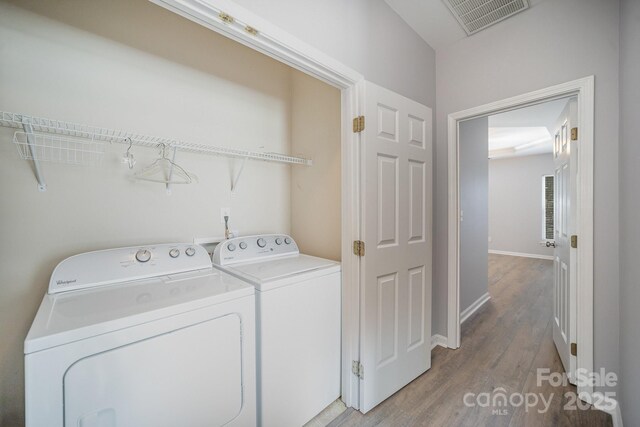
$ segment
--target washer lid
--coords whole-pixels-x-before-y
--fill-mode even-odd
[[[45,295],[24,344],[24,350],[26,354],[147,322],[254,294],[253,287],[236,278],[212,268],[203,270],[181,273],[107,286],[102,286],[83,290]]]
[[[328,274],[340,271],[340,264],[336,262],[329,260],[306,255],[295,255],[288,257],[274,258],[262,261],[237,264],[224,268],[231,273],[249,281],[262,291],[301,280],[305,280],[309,278]]]

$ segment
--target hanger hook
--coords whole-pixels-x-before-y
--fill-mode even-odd
[[[164,143],[159,143],[158,146],[160,149],[160,153],[163,159],[166,159],[166,144]]]
[[[126,137],[124,141],[129,143],[129,145],[127,149],[126,154],[129,155],[132,147],[133,143],[132,139],[130,137]]]

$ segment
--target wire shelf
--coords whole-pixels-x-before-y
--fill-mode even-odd
[[[42,161],[66,164],[92,166],[96,166],[100,164],[103,158],[105,150],[105,146],[104,142],[88,141],[73,138],[17,131],[14,135],[13,141],[16,145],[19,154],[22,159],[29,160]]]
[[[312,161],[308,159],[270,152],[257,152],[248,150],[220,147],[203,144],[190,143],[174,139],[151,136],[125,132],[120,130],[115,130],[44,118],[33,117],[21,114],[0,111],[0,126],[15,128],[24,128],[26,124],[35,132],[56,134],[76,138],[89,139],[93,142],[102,142],[127,144],[131,143],[136,146],[155,147],[163,144],[168,147],[175,148],[180,151],[202,154],[239,158],[308,166],[312,166]]]

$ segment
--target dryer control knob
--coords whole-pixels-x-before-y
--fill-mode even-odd
[[[265,239],[261,238],[260,237],[257,241],[257,245],[261,248],[264,248],[266,246],[266,242]]]
[[[180,254],[180,253],[179,249],[175,248],[172,248],[169,252],[170,257],[175,258],[177,258]]]
[[[149,250],[145,249],[141,249],[136,252],[135,256],[136,260],[142,263],[144,263],[150,260],[151,258],[151,253]]]
[[[231,243],[230,242],[227,246],[227,249],[230,251],[235,251],[236,247],[235,244]]]
[[[196,254],[195,248],[191,247],[189,247],[185,250],[185,254],[188,256],[192,256]]]
[[[243,241],[244,242],[240,242],[239,245],[240,249],[244,250],[245,249],[247,248],[247,243]]]
[[[288,237],[285,238],[285,242],[288,246],[289,243],[290,245],[292,241],[291,240],[291,239]]]
[[[275,243],[278,245],[281,245],[282,243],[282,238],[279,237],[275,239]]]

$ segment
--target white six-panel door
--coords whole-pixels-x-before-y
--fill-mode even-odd
[[[554,253],[554,295],[553,318],[553,338],[562,362],[571,382],[575,382],[576,357],[571,355],[571,343],[576,341],[576,250],[571,247],[571,236],[576,233],[577,203],[577,158],[578,142],[571,138],[571,127],[577,127],[577,103],[575,99],[571,99],[563,111],[558,121],[554,138],[554,181],[555,189],[554,193],[555,203],[554,238],[556,247]]]
[[[432,112],[428,107],[373,84],[366,83],[364,105],[366,124],[362,137],[362,231],[366,252],[361,261],[361,359],[363,374],[360,385],[360,410],[365,413],[431,367],[430,339],[431,335],[432,173]]]

